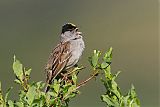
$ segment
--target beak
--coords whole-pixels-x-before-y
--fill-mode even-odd
[[[78,35],[82,35],[82,32],[78,32],[77,31]]]

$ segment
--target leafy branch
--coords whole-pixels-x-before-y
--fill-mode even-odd
[[[134,86],[132,85],[131,89],[129,91],[126,95],[122,95],[121,91],[117,84],[115,80],[118,76],[120,72],[113,74],[111,72],[112,49],[112,48],[110,48],[103,56],[100,51],[94,50],[92,55],[89,57],[89,61],[92,68],[93,69],[90,76],[86,79],[79,83],[77,83],[78,77],[78,72],[85,68],[83,67],[76,67],[66,73],[62,74],[62,78],[56,79],[53,82],[50,86],[51,90],[46,93],[44,92],[44,88],[46,85],[45,83],[41,81],[37,82],[31,82],[29,81],[30,77],[31,69],[26,70],[20,62],[19,59],[18,61],[14,55],[13,69],[16,79],[13,81],[22,87],[19,90],[19,99],[15,101],[9,100],[8,97],[10,92],[12,88],[9,88],[6,93],[5,97],[3,97],[1,87],[1,82],[0,85],[0,107],[68,107],[69,105],[70,100],[76,96],[80,94],[78,89],[87,84],[89,81],[98,76],[101,76],[101,80],[106,89],[106,91],[101,97],[102,102],[105,102],[107,107],[140,107],[140,103],[138,98],[137,97]]]

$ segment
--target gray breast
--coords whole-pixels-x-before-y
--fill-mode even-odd
[[[74,40],[72,40],[69,42],[71,43],[70,46],[71,53],[72,55],[69,61],[68,62],[66,67],[69,68],[75,65],[79,60],[79,58],[80,58],[85,47],[84,42],[82,38]]]

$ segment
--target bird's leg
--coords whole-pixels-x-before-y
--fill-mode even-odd
[[[67,72],[68,76],[70,76],[75,72],[80,69],[82,68],[79,68],[77,64],[74,65],[74,66],[68,69],[67,68]],[[78,75],[78,72],[77,73]]]
[[[61,73],[62,79],[62,81],[64,81],[74,84],[73,80],[72,79],[72,75],[74,75],[76,73],[77,76],[79,72],[79,70],[86,68],[85,67],[81,67],[79,68],[77,64],[73,66],[74,67],[68,68],[69,69],[63,71],[63,73]]]
[[[66,73],[61,73],[62,77],[63,77],[62,80],[66,81],[68,78],[68,74]]]
[[[64,81],[68,83],[72,83],[73,85],[72,77],[70,76],[66,73],[65,74],[61,73],[62,77],[63,75],[62,81]]]
[[[71,74],[73,73],[71,69],[70,73],[66,72],[67,73],[61,73],[62,77],[62,81],[64,81],[68,83],[72,83],[73,84],[72,78]]]

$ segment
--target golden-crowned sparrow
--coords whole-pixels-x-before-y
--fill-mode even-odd
[[[51,53],[45,69],[45,70],[47,73],[47,84],[51,84],[54,79],[62,72],[72,67],[77,64],[78,61],[81,56],[83,51],[85,47],[84,42],[82,38],[82,33],[78,31],[78,30],[77,26],[71,23],[67,23],[62,26],[62,31],[60,37],[60,43],[55,47]],[[47,86],[47,88],[45,90],[46,92],[49,91],[49,86]]]

